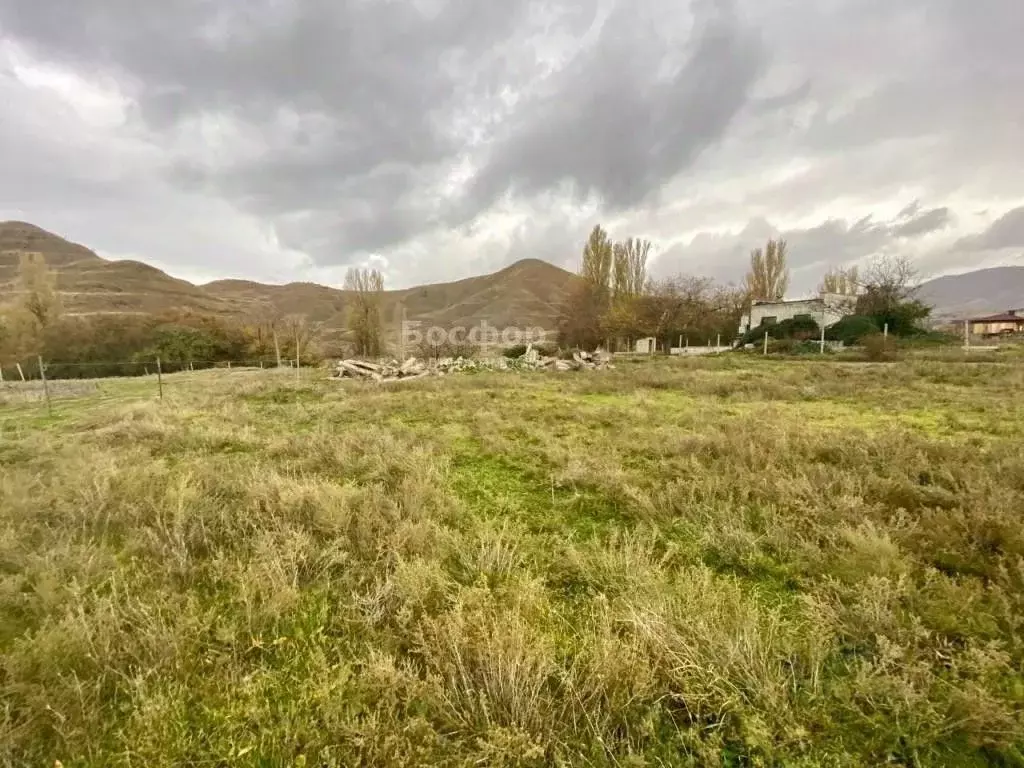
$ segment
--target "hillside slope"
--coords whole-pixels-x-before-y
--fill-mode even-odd
[[[238,307],[186,281],[175,278],[150,265],[130,260],[114,261],[103,259],[86,247],[72,242],[25,222],[0,222],[0,305],[16,300],[18,294],[17,277],[19,262],[23,253],[41,253],[56,274],[58,290],[66,313],[75,315],[94,314],[155,314],[170,310],[189,310],[214,314],[229,314],[239,311]]]
[[[924,283],[919,290],[919,296],[933,307],[933,316],[939,320],[953,320],[999,312],[1014,308],[1024,308],[1024,266],[1012,266],[978,270],[966,273],[941,277]]]
[[[55,272],[65,311],[72,314],[129,313],[154,314],[174,310],[189,310],[227,317],[246,317],[302,315],[328,333],[344,330],[348,292],[312,283],[269,285],[243,280],[221,280],[198,286],[170,276],[155,267],[132,261],[108,261],[90,250],[25,222],[1,222],[0,231],[0,305],[17,297],[16,276],[22,252],[41,252]],[[403,311],[405,319],[446,328],[487,324],[496,327],[553,328],[574,275],[541,260],[525,259],[495,273],[456,281],[385,292],[383,312],[390,332],[396,331]]]
[[[8,283],[15,278],[21,253],[28,252],[42,253],[51,266],[62,269],[79,265],[95,264],[103,261],[94,252],[83,246],[56,236],[29,223],[17,221],[0,222],[0,284]]]

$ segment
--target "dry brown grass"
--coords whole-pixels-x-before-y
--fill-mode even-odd
[[[0,417],[0,762],[17,765],[528,765],[1022,765],[1024,686],[1024,462],[1022,458],[1024,371],[1019,365],[922,362],[912,358],[890,365],[730,359],[641,363],[602,373],[463,376],[385,388],[244,372],[168,376],[165,402],[155,401],[155,381],[100,382],[97,392],[57,401],[52,418],[38,401],[7,403]]]

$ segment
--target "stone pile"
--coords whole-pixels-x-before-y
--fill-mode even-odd
[[[563,371],[614,368],[608,355],[600,353],[575,352],[571,361],[542,355],[530,345],[522,356],[515,358],[497,358],[485,360],[478,360],[460,357],[454,358],[444,358],[428,363],[412,357],[400,364],[396,359],[386,363],[375,363],[354,359],[340,360],[336,366],[336,378],[366,379],[383,382],[422,378],[429,376],[442,376],[454,373],[521,370],[548,370]]]

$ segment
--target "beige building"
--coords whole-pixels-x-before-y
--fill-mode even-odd
[[[972,335],[981,336],[999,336],[1020,333],[1024,333],[1024,310],[1009,310],[1003,313],[984,317],[975,318],[968,320]]]
[[[770,325],[801,316],[811,317],[820,327],[829,327],[853,311],[856,297],[834,294],[821,294],[817,297],[802,300],[782,301],[755,301],[751,307],[750,311],[742,317],[738,335],[741,336],[763,324]]]

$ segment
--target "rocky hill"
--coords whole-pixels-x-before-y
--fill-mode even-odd
[[[189,310],[227,317],[245,317],[303,315],[329,333],[343,330],[349,294],[345,291],[309,283],[270,285],[241,280],[223,280],[197,286],[141,262],[105,260],[87,248],[24,222],[1,222],[0,227],[0,305],[17,297],[17,267],[23,252],[40,252],[54,269],[65,312],[72,314],[127,313],[155,314],[167,311]],[[406,320],[448,328],[486,323],[499,328],[511,326],[553,329],[573,275],[541,260],[526,259],[492,274],[384,293],[384,317],[396,325],[403,312]]]

